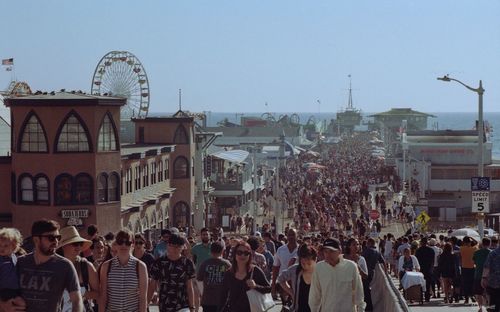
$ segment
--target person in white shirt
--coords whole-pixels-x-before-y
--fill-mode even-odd
[[[325,260],[318,263],[312,277],[309,296],[309,305],[312,312],[343,311],[353,311],[360,312],[365,310],[364,294],[361,277],[356,263],[352,261],[343,258],[340,243],[337,239],[326,239],[322,248]]]
[[[295,229],[290,229],[287,233],[287,244],[282,246],[278,248],[274,257],[274,260],[272,272],[272,284],[271,282],[273,298],[276,296],[276,291],[279,291],[282,301],[286,302],[286,293],[282,291],[281,287],[276,284],[277,277],[285,270],[290,266],[294,264],[294,261],[298,258],[297,253],[298,247],[296,239],[297,234]]]

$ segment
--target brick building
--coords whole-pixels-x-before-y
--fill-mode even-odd
[[[58,92],[44,93],[38,92],[33,95],[8,97],[4,101],[11,114],[11,138],[10,155],[0,157],[0,226],[14,226],[28,237],[32,222],[43,217],[57,220],[62,226],[71,225],[83,228],[90,224],[96,224],[102,233],[126,227],[135,232],[152,233],[156,230],[174,225],[184,227],[192,225],[194,221],[194,212],[192,208],[194,201],[194,118],[179,115],[168,118],[150,118],[134,120],[136,127],[136,142],[125,145],[120,145],[120,109],[126,102],[125,98],[90,95],[79,92]]]

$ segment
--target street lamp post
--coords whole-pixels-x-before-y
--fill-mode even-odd
[[[484,167],[483,144],[484,135],[483,116],[483,95],[485,90],[482,85],[482,80],[479,81],[479,88],[473,88],[458,80],[446,75],[442,77],[438,77],[437,79],[445,82],[454,81],[462,85],[468,89],[478,94],[478,126],[477,124],[478,132],[478,147],[479,151],[478,172],[479,177],[484,177]],[[481,237],[482,238],[484,234],[484,213],[478,213],[478,230]]]

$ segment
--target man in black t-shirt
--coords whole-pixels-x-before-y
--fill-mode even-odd
[[[192,261],[181,254],[185,244],[185,240],[177,234],[172,234],[169,238],[167,249],[167,256],[161,257],[154,262],[150,270],[151,281],[148,290],[148,302],[150,302],[154,292],[157,290],[159,285],[159,312],[173,312],[187,308],[195,312],[194,301],[193,281],[195,277],[195,268]]]
[[[426,301],[430,301],[430,296],[432,277],[432,273],[434,265],[435,252],[432,248],[427,245],[428,241],[427,237],[423,237],[420,241],[420,247],[416,251],[415,255],[420,265],[420,270],[423,274],[426,282],[426,288],[425,297]]]

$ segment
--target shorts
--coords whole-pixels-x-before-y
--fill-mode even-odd
[[[483,295],[485,294],[485,290],[484,289],[481,285],[481,279],[475,279],[473,282],[473,294],[476,295]]]

